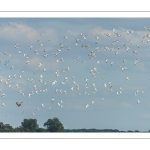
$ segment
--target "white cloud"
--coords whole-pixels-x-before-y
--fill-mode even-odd
[[[48,28],[43,28],[35,29],[25,24],[19,23],[9,22],[9,23],[2,26],[0,26],[0,37],[4,39],[14,41],[20,43],[26,44],[29,45],[26,43],[33,43],[37,42],[38,38],[44,39],[42,40],[44,41],[49,41],[47,40],[51,39],[51,44],[56,44],[58,39],[57,36],[57,35],[56,31],[50,28],[46,29]],[[39,34],[43,34],[43,38],[41,35]]]
[[[39,35],[37,31],[31,27],[28,26],[24,24],[22,24],[10,22],[8,25],[4,25],[0,27],[0,35],[5,38],[7,39],[14,40],[20,40],[18,39],[23,40],[27,39],[30,40],[35,40],[38,35]]]
[[[66,35],[70,36],[68,38],[71,36],[72,38],[72,36],[75,37],[80,35],[80,32],[70,31],[72,30],[67,30]]]

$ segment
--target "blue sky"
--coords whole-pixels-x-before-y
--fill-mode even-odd
[[[101,129],[135,130],[144,131],[150,130],[149,123],[150,116],[149,111],[150,104],[149,97],[149,84],[150,80],[149,69],[150,65],[149,61],[150,55],[148,39],[149,30],[145,26],[149,29],[150,19],[146,18],[0,18],[0,50],[1,48],[0,59],[1,76],[0,89],[2,89],[0,97],[3,93],[7,95],[0,98],[0,104],[1,110],[0,117],[2,122],[11,124],[14,128],[20,125],[24,118],[33,118],[37,119],[39,126],[43,128],[43,125],[49,118],[58,117],[66,129],[92,128]],[[24,101],[21,108],[16,107],[16,102]],[[42,65],[39,71],[37,71],[40,62]],[[43,82],[39,82],[42,74]],[[55,72],[59,72],[59,76],[56,76]],[[52,98],[56,99],[52,105]],[[46,107],[41,107],[43,102]],[[77,39],[79,45],[75,45]],[[15,48],[15,44],[18,44],[18,48]],[[35,82],[29,82],[32,78]],[[131,30],[134,33],[128,34]],[[90,60],[90,53],[93,57]],[[122,72],[121,68],[126,68]],[[1,106],[3,102],[6,106]],[[68,81],[64,80],[67,76]],[[60,103],[63,107],[57,105]],[[18,83],[19,87],[15,88]],[[86,110],[87,103],[89,106]],[[46,58],[43,56],[48,54]],[[28,60],[30,64],[26,64]],[[42,71],[45,67],[46,71]],[[129,80],[125,79],[129,76]],[[63,94],[65,90],[67,94]],[[39,110],[35,110],[38,106]],[[35,115],[31,114],[35,111]],[[109,61],[106,63],[106,58]],[[6,83],[7,79],[10,82]],[[43,92],[47,89],[48,92]],[[105,83],[107,86],[103,87]],[[29,97],[32,92],[34,93]],[[136,103],[140,100],[139,104]],[[110,32],[110,38],[108,35]],[[97,40],[95,37],[99,37]],[[85,46],[89,46],[87,49]],[[13,65],[14,69],[11,69]],[[64,102],[61,104],[61,100]],[[22,113],[24,110],[24,116]],[[64,38],[66,35],[67,39]],[[121,35],[120,37],[116,35]],[[36,84],[36,89],[34,88]],[[136,90],[137,94],[135,95]]]

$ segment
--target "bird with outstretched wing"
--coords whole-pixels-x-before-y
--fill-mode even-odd
[[[17,107],[21,107],[21,105],[23,102],[20,103],[16,102]]]

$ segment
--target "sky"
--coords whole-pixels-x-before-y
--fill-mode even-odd
[[[146,131],[150,131],[150,115],[149,111],[150,103],[150,95],[149,91],[150,77],[149,71],[150,65],[150,48],[149,50],[150,39],[149,30],[150,18],[0,18],[0,25],[0,90],[1,88],[0,97],[0,114],[1,122],[10,124],[14,127],[20,126],[23,119],[36,119],[39,126],[43,128],[43,125],[48,119],[56,117],[61,121],[65,129],[79,129],[84,128],[89,129],[93,128],[98,129],[117,129],[121,131],[135,130]],[[16,107],[16,102],[23,102],[20,107]]]

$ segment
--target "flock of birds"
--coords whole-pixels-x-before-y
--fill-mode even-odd
[[[130,55],[135,55],[135,58],[132,63],[135,67],[141,60],[139,56],[138,57],[138,52],[141,47],[137,44],[130,40],[127,42],[122,44],[121,39],[123,36],[127,36],[131,37],[135,32],[121,28],[119,29],[112,29],[112,31],[101,34],[94,37],[93,38],[94,43],[88,43],[88,35],[81,33],[78,38],[74,39],[72,47],[66,44],[66,46],[62,42],[67,43],[70,37],[65,35],[62,40],[59,44],[55,50],[49,50],[48,46],[44,47],[42,39],[44,36],[44,34],[40,34],[40,39],[37,39],[35,46],[30,44],[24,51],[22,47],[21,48],[19,43],[14,44],[14,48],[13,53],[5,51],[1,53],[0,58],[1,71],[8,69],[11,74],[6,77],[0,75],[0,84],[6,85],[7,89],[12,90],[29,99],[35,95],[39,95],[42,93],[47,93],[53,90],[54,94],[58,94],[66,95],[74,92],[79,100],[81,95],[90,96],[90,102],[84,102],[85,109],[89,109],[90,105],[95,105],[95,101],[92,97],[93,94],[100,93],[98,88],[100,83],[95,82],[94,80],[98,81],[103,80],[103,89],[114,92],[113,88],[114,86],[110,80],[107,84],[106,81],[106,77],[100,75],[101,65],[108,65],[112,68],[115,64],[115,61],[112,61],[107,58],[107,54],[112,56],[111,57],[115,60],[119,59],[119,55],[123,52],[130,53]],[[51,109],[54,104],[58,104],[58,107],[63,108],[64,104],[64,100],[60,99],[60,100],[56,102],[55,95],[52,95],[51,102],[50,106],[46,106],[44,102],[41,102],[41,106],[37,106],[32,112],[32,115],[36,115],[36,111],[40,111],[40,107]],[[88,70],[87,73],[83,70],[79,69],[81,77],[72,75],[71,78],[66,75],[72,70],[82,67],[86,66],[81,64],[88,64],[88,66],[82,69]],[[138,37],[141,38],[141,43],[150,44],[150,33],[149,35],[150,28],[144,27],[147,33],[142,37]],[[127,58],[122,60],[123,65],[115,66],[117,71],[118,70],[123,73],[129,69],[124,65],[128,62]],[[0,89],[2,105],[4,107],[6,107],[4,97],[7,97],[7,94]],[[17,65],[12,65],[13,63],[11,59],[16,56],[21,58]],[[24,106],[24,101],[20,100],[14,104],[19,109]],[[115,93],[118,97],[123,93],[123,89],[120,85],[119,89]],[[39,58],[34,71],[32,66],[36,63],[29,58]],[[45,79],[46,73],[55,76],[55,79]],[[32,72],[31,77],[25,78],[25,72]],[[84,77],[83,85],[75,79],[81,79],[83,75]],[[139,92],[144,93],[144,91],[139,91],[138,89],[133,92],[135,96],[139,94]],[[16,68],[18,72],[19,65],[23,65],[21,70],[19,70],[20,72],[14,74]],[[110,41],[107,46],[103,44],[103,39]],[[71,61],[76,61],[76,66],[69,66]],[[48,44],[51,45],[52,39],[47,39]],[[124,80],[130,81],[130,77],[128,75]],[[62,64],[66,61],[66,68],[62,67]],[[65,77],[60,81],[57,79],[61,76]],[[101,55],[104,55],[105,59],[101,61]],[[94,66],[91,67],[90,62],[95,62]],[[99,100],[103,101],[106,99],[102,96]],[[140,104],[140,99],[137,99],[137,104]],[[26,86],[27,89],[23,90],[22,86]],[[29,85],[23,83],[24,79]],[[144,64],[140,62],[140,66],[144,66]],[[83,50],[83,56],[80,56],[80,52],[82,53]],[[25,113],[25,109],[22,112],[23,116]],[[90,75],[90,80],[86,77]],[[70,62],[67,61],[70,56]],[[87,90],[92,87],[92,90]],[[21,82],[15,83],[18,81],[23,81]],[[10,117],[7,114],[6,117]],[[122,32],[125,33],[127,34],[122,34]],[[90,81],[93,79],[94,82]],[[132,49],[133,45],[135,47]],[[59,88],[63,86],[63,88]],[[66,53],[71,52],[68,54]],[[111,77],[111,70],[110,75]],[[47,64],[44,63],[47,62]]]

